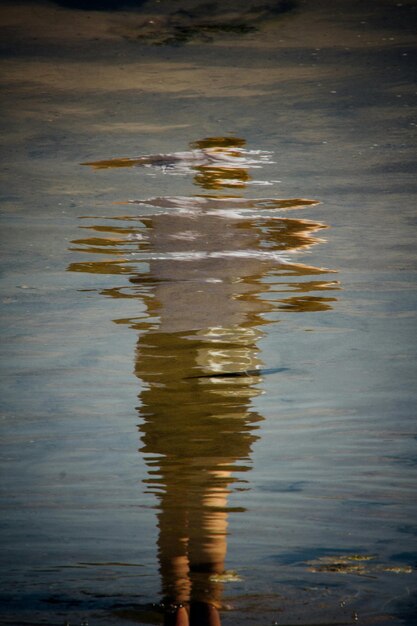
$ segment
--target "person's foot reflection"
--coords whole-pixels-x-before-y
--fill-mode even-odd
[[[187,611],[184,606],[179,606],[175,611],[171,612],[167,612],[165,615],[164,626],[189,626],[189,619]]]
[[[221,626],[220,617],[217,608],[205,602],[196,602],[191,604],[188,615],[187,609],[183,606],[178,607],[174,613],[167,613],[165,617],[165,626]]]
[[[190,620],[191,626],[221,626],[220,618],[218,610],[214,606],[207,603],[201,602],[197,602],[192,604],[191,605],[190,616]]]

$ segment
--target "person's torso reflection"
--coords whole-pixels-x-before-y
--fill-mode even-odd
[[[192,144],[190,152],[96,162],[93,167],[149,166],[194,173],[195,183],[210,193],[185,198],[165,197],[130,202],[148,209],[142,215],[126,216],[126,225],[120,228],[120,215],[114,225],[96,225],[91,228],[105,236],[78,240],[79,249],[92,253],[114,251],[121,259],[72,264],[70,270],[128,274],[130,286],[105,290],[107,296],[140,298],[146,305],[145,319],[127,320],[139,333],[134,371],[145,385],[140,395],[141,435],[149,469],[148,488],[158,497],[158,553],[164,602],[168,608],[165,622],[176,624],[219,624],[222,588],[225,575],[228,497],[237,473],[250,469],[250,454],[260,416],[252,407],[252,398],[260,393],[262,368],[257,345],[269,313],[277,310],[290,311],[326,310],[334,299],[321,294],[338,286],[317,276],[328,271],[289,262],[288,256],[318,242],[314,235],[324,224],[281,216],[276,212],[316,204],[309,200],[268,198],[249,200],[235,194],[250,183],[249,166],[260,166],[266,155],[244,150],[244,141],[236,138],[209,138]],[[289,297],[282,297],[282,291],[293,291]]]

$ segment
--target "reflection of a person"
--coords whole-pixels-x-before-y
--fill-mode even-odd
[[[233,482],[232,471],[247,471],[256,424],[261,418],[252,408],[251,401],[258,393],[260,367],[257,345],[264,314],[277,306],[263,295],[268,289],[262,278],[270,274],[295,277],[321,272],[314,268],[292,265],[280,259],[280,254],[312,245],[311,233],[321,225],[294,219],[277,219],[271,216],[236,215],[232,209],[237,206],[265,209],[265,202],[246,201],[218,194],[219,190],[245,187],[249,178],[243,147],[245,141],[235,138],[213,138],[195,142],[190,153],[181,153],[194,173],[196,184],[217,195],[197,196],[185,199],[160,198],[149,203],[167,209],[139,219],[145,230],[143,248],[148,253],[149,269],[145,274],[131,274],[132,292],[146,303],[147,315],[159,321],[138,337],[135,371],[144,384],[140,407],[143,448],[150,468],[148,486],[159,498],[158,528],[158,552],[167,624],[178,626],[215,626],[220,624],[219,610],[225,573],[228,497]],[[118,160],[115,166],[150,165],[176,167],[182,160],[176,155]],[[303,306],[327,306],[322,299],[300,297],[284,299],[288,310],[301,310]],[[96,167],[111,167],[111,160],[92,164]],[[309,291],[294,282],[297,291]],[[110,290],[111,294],[120,297],[120,290]],[[98,252],[95,243],[91,251]]]
[[[271,254],[303,244],[300,224],[264,219],[261,226],[252,220],[236,219],[203,208],[191,199],[187,204],[188,211],[163,213],[146,220],[148,248],[171,259],[151,259],[146,281],[154,281],[148,310],[159,317],[158,330],[139,336],[135,373],[147,385],[141,396],[143,450],[154,468],[149,484],[159,497],[159,526],[158,553],[165,604],[175,607],[172,614],[168,611],[165,623],[204,625],[220,624],[217,610],[221,605],[222,580],[226,553],[227,501],[234,465],[240,460],[240,470],[247,467],[255,425],[261,418],[251,410],[251,397],[258,393],[255,373],[259,370],[256,342],[260,335],[261,315],[272,307],[259,297],[262,276],[278,264]],[[235,147],[229,144],[218,147],[218,153],[229,159],[227,168],[217,164],[197,165],[195,182],[208,190],[244,186],[249,177],[247,168],[233,168],[230,164]],[[217,149],[206,141],[195,145],[196,149]],[[140,287],[140,276],[130,280]]]
[[[166,623],[184,626],[189,623],[201,626],[220,624],[218,609],[221,605],[222,579],[225,567],[227,523],[227,500],[235,463],[247,460],[255,437],[252,433],[255,422],[261,418],[250,410],[250,398],[257,393],[255,376],[240,376],[236,374],[258,370],[256,343],[260,333],[256,329],[256,318],[265,305],[256,299],[256,287],[245,281],[252,278],[255,282],[259,274],[259,260],[243,258],[223,258],[222,253],[256,248],[257,234],[233,220],[192,210],[187,214],[163,214],[152,217],[148,239],[152,250],[167,254],[183,255],[183,260],[151,261],[149,274],[156,280],[153,290],[152,311],[159,315],[159,332],[144,334],[139,338],[135,373],[148,385],[141,395],[143,453],[156,456],[157,476],[148,480],[154,490],[160,489],[158,556],[160,564],[164,602],[175,609],[166,612]],[[224,168],[211,165],[197,166],[195,182],[209,189],[218,189],[246,178],[248,169]],[[219,149],[226,149],[230,158],[231,145]]]

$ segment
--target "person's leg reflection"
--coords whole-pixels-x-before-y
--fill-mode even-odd
[[[165,619],[164,626],[221,626],[220,617],[217,609],[213,606],[204,602],[196,602],[191,604],[189,616],[185,607],[181,606],[177,608],[174,612],[166,614]]]
[[[201,602],[196,602],[191,605],[190,610],[190,622],[191,626],[221,626],[220,617],[217,609],[213,606],[207,603]]]
[[[165,614],[164,626],[189,626],[190,623],[187,611],[184,606],[180,606],[174,612],[170,612]]]

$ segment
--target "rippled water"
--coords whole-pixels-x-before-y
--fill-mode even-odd
[[[105,255],[103,260],[72,263],[70,271],[129,276],[130,287],[116,286],[102,290],[102,295],[139,300],[142,316],[118,321],[140,331],[135,353],[135,373],[144,384],[139,406],[141,442],[149,471],[146,486],[157,498],[158,551],[164,604],[202,602],[222,608],[223,581],[241,581],[240,576],[225,571],[228,519],[234,509],[228,500],[233,489],[241,482],[240,473],[250,470],[251,451],[262,416],[254,407],[253,399],[262,393],[263,368],[258,344],[277,311],[326,311],[336,299],[321,294],[339,287],[337,281],[331,281],[330,271],[294,262],[290,257],[320,241],[312,234],[326,226],[315,222],[281,216],[287,211],[317,204],[311,200],[267,198],[246,200],[242,194],[251,181],[249,166],[259,167],[266,155],[243,150],[244,139],[220,137],[198,141],[198,149],[173,155],[95,162],[93,167],[156,166],[166,174],[193,173],[195,185],[210,193],[186,197],[167,197],[130,201],[141,206],[143,213],[96,220],[90,228],[95,236],[74,241],[77,251]],[[273,374],[288,371],[283,367],[271,369]]]
[[[272,14],[268,2],[236,17],[231,13],[202,18],[204,9],[193,14],[185,1],[181,16],[143,2],[142,13],[92,12],[39,3],[0,6],[2,24],[4,164],[1,204],[3,262],[2,509],[1,624],[174,624],[176,607],[185,605],[194,625],[414,624],[416,618],[415,237],[415,159],[414,4],[337,2],[332,12],[324,2],[306,2]]]

